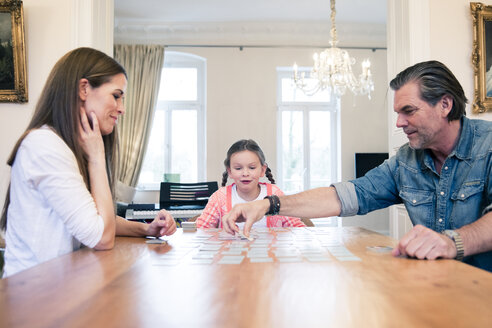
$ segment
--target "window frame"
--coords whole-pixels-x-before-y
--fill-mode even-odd
[[[310,146],[310,119],[309,121],[310,112],[319,111],[325,111],[330,113],[330,147],[334,150],[331,154],[331,161],[332,165],[330,174],[333,178],[334,182],[339,181],[341,176],[341,147],[340,100],[332,93],[329,102],[286,101],[282,101],[282,79],[287,78],[292,78],[294,74],[292,67],[279,67],[277,70],[277,164],[277,179],[279,185],[282,189],[284,184],[283,169],[284,171],[282,157],[283,149],[282,130],[283,124],[282,117],[282,113],[286,111],[301,111],[303,116],[303,182],[302,180],[303,188],[299,191],[311,189]],[[297,71],[311,71],[310,67],[301,67]]]
[[[170,172],[172,165],[172,128],[172,115],[173,111],[186,110],[196,110],[197,114],[197,182],[201,181],[205,181],[206,177],[206,104],[206,58],[201,57],[193,54],[175,51],[166,51],[164,57],[164,63],[163,68],[197,68],[197,95],[196,100],[190,101],[175,101],[157,100],[154,111],[164,111],[165,121],[165,132],[164,136],[165,140],[164,159],[164,172]],[[160,190],[160,182],[144,183],[139,182],[137,188],[141,190]]]

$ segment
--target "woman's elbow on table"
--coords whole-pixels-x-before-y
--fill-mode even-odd
[[[94,248],[96,250],[109,250],[113,248],[115,243],[116,227],[116,218],[113,213],[107,216],[101,215],[104,225],[103,232],[101,238]]]
[[[100,240],[96,245],[94,248],[96,250],[109,250],[113,248],[115,243],[115,235],[114,230],[112,233],[106,232],[104,232]]]

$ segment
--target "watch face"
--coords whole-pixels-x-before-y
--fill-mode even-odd
[[[458,233],[456,231],[452,230],[444,230],[443,233],[450,238],[454,240],[454,237],[458,235]]]
[[[445,230],[443,231],[446,236],[453,237],[457,235],[458,233],[456,231],[452,230]]]

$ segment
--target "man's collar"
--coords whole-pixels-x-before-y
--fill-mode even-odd
[[[461,125],[459,138],[458,143],[454,150],[451,152],[450,156],[455,155],[459,158],[464,160],[465,159],[470,159],[471,155],[472,147],[475,136],[475,134],[470,131],[471,128],[470,121],[467,117],[463,116],[461,119]]]

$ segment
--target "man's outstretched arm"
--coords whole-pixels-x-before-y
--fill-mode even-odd
[[[323,187],[302,192],[297,194],[280,197],[280,208],[279,215],[299,217],[307,217],[311,218],[335,216],[339,215],[341,211],[341,203],[334,187]],[[228,233],[240,232],[235,222],[245,221],[244,230],[244,235],[249,236],[250,231],[253,224],[264,216],[271,206],[269,200],[266,199],[253,202],[236,205],[229,213],[222,218],[223,227]]]

